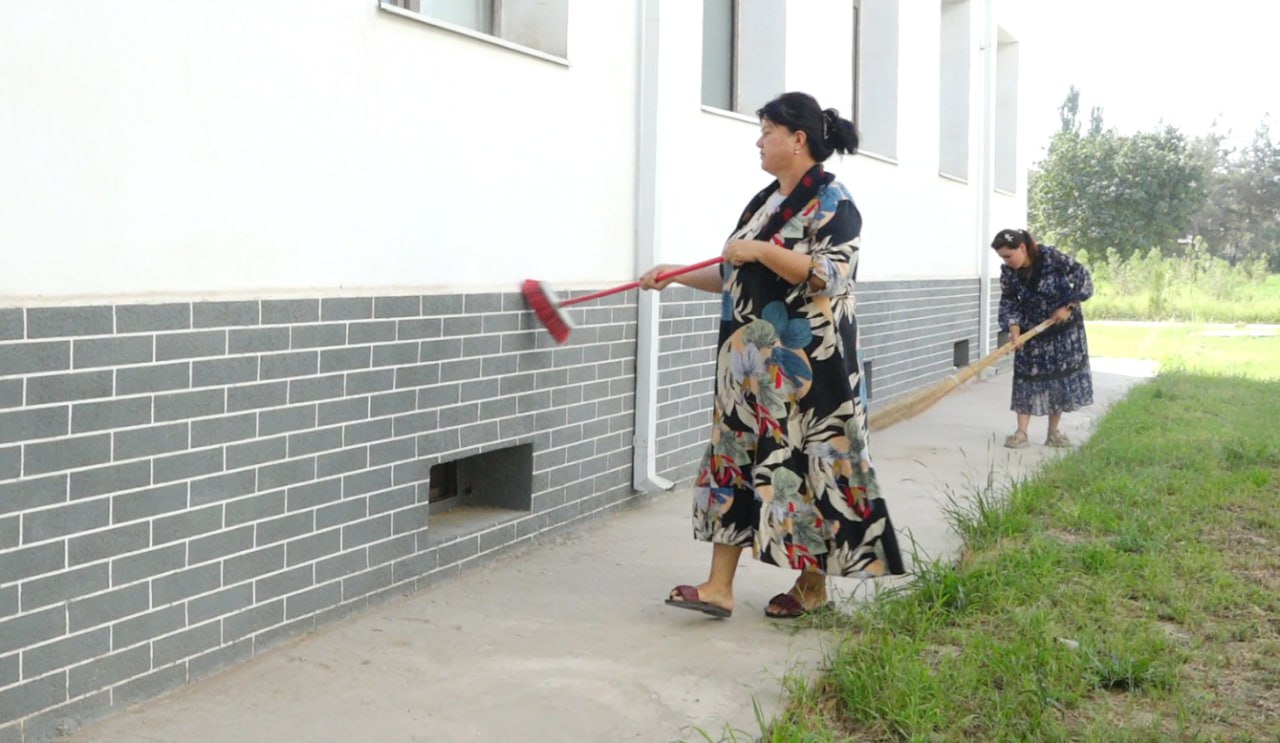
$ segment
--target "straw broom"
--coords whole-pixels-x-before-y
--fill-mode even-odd
[[[958,387],[974,377],[1006,355],[1015,348],[1015,343],[1010,341],[976,363],[965,367],[942,380],[924,389],[911,394],[872,413],[869,419],[869,427],[871,431],[880,430],[909,419],[923,412]],[[1020,335],[1020,341],[1029,340],[1055,323],[1051,317]]]

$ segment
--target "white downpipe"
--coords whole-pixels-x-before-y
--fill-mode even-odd
[[[659,55],[660,0],[639,0],[637,107],[638,126],[635,219],[635,275],[645,272],[656,263],[660,206],[658,199],[659,167],[659,100],[660,96]],[[659,305],[657,292],[639,291],[638,303],[633,452],[633,485],[636,490],[646,492],[671,489],[675,484],[657,475],[656,468],[656,428],[659,336]]]
[[[992,251],[989,246],[992,233],[991,212],[994,170],[994,143],[996,68],[995,64],[997,52],[993,11],[993,0],[982,0],[981,13],[980,73],[981,77],[981,125],[979,129],[977,195],[977,248],[979,252],[980,278],[980,357],[985,357],[993,351],[990,314],[991,284],[989,279]]]

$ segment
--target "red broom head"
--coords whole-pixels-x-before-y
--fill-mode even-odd
[[[573,325],[566,313],[560,307],[560,301],[552,291],[536,280],[528,279],[522,284],[522,291],[529,307],[557,343],[564,343],[569,336]]]

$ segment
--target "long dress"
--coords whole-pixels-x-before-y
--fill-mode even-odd
[[[853,291],[862,218],[846,188],[816,165],[790,194],[781,198],[776,181],[753,198],[729,240],[762,239],[811,257],[812,273],[826,281],[823,290],[813,291],[808,280],[793,285],[760,263],[722,267],[723,290],[711,439],[696,480],[693,508],[694,536],[700,540],[751,548],[756,559],[776,565],[846,576],[905,572],[896,537],[871,463]]]
[[[1067,322],[1052,326],[1029,340],[1015,352],[1011,407],[1014,412],[1038,416],[1069,412],[1093,404],[1093,390],[1083,312],[1078,305]],[[1029,268],[1017,270],[1004,266],[1001,271],[1000,327],[1005,330],[1015,324],[1025,331],[1047,319],[1061,306],[1086,301],[1094,291],[1088,271],[1070,256],[1049,246],[1040,246],[1041,259]]]

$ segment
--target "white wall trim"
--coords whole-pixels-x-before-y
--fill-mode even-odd
[[[859,149],[857,155],[866,157],[869,159],[896,166],[900,164],[898,158],[883,155],[872,152]]]
[[[378,4],[381,10],[413,21],[461,35],[476,40],[566,67],[572,66],[568,59],[554,55],[469,28],[433,18],[382,2]]]
[[[709,106],[703,105],[701,107],[702,112],[716,116],[755,125],[759,124],[758,119],[753,116]]]

